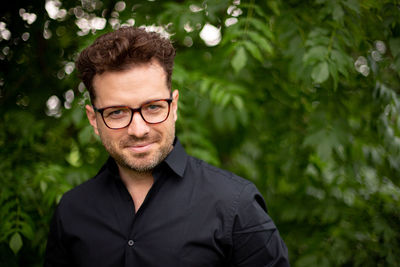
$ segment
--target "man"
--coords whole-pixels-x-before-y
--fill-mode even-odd
[[[66,193],[61,200],[55,212],[48,239],[45,262],[46,266],[163,266],[167,267],[226,266],[289,266],[287,249],[266,209],[263,198],[252,183],[229,172],[219,169],[186,154],[179,140],[175,137],[179,92],[171,89],[171,78],[175,51],[169,40],[140,28],[126,27],[100,37],[90,46],[82,51],[76,63],[81,78],[89,91],[92,105],[86,105],[87,117],[111,157],[95,177]]]

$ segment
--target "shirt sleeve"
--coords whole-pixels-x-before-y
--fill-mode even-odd
[[[55,266],[59,267],[70,266],[74,266],[74,264],[70,261],[71,257],[70,257],[65,245],[64,244],[62,238],[63,237],[62,230],[62,226],[61,221],[59,215],[59,211],[57,207],[54,214],[50,225],[50,229],[48,237],[45,255],[44,266],[47,267],[51,267]]]
[[[233,247],[232,256],[232,266],[260,267],[261,266],[275,266],[283,267],[290,266],[288,256],[287,248],[280,236],[277,228],[267,212],[264,200],[260,193],[253,184],[249,184],[244,189],[240,196],[238,203],[238,207],[234,216],[232,236]]]

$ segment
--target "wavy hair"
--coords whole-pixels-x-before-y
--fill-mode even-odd
[[[171,89],[171,79],[173,68],[174,59],[176,52],[170,40],[155,32],[149,32],[142,28],[134,27],[123,27],[115,31],[103,35],[99,37],[89,46],[81,52],[75,63],[78,72],[78,76],[83,82],[89,92],[91,101],[95,101],[95,91],[93,87],[93,79],[95,75],[99,75],[107,71],[122,71],[141,64],[148,63],[155,59],[160,64],[166,73],[166,80],[169,91]]]

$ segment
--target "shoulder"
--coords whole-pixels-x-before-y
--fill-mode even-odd
[[[230,184],[233,186],[241,187],[246,185],[251,184],[251,181],[243,178],[227,170],[222,169],[197,158],[190,156],[188,158],[188,164],[189,172],[203,177],[204,178],[210,178],[213,182],[217,183]]]
[[[62,208],[66,206],[78,206],[83,204],[81,203],[87,203],[93,201],[94,197],[100,195],[106,186],[106,178],[104,173],[100,173],[95,176],[79,185],[64,193],[62,197],[58,206]]]
[[[186,174],[191,176],[199,187],[203,187],[202,189],[215,194],[222,198],[228,199],[231,201],[255,197],[255,195],[260,195],[256,187],[253,182],[237,175],[229,171],[217,167],[197,158],[189,156],[187,165]]]
[[[263,197],[253,182],[228,171],[209,164],[203,161],[193,157],[189,157],[185,175],[193,182],[195,189],[191,191],[192,195],[197,196],[199,201],[201,200],[202,208],[207,203],[210,209],[215,210],[218,216],[223,215],[226,225],[224,232],[224,236],[227,240],[231,240],[233,232],[238,232],[256,225],[261,225],[258,230],[266,228],[274,228],[272,221],[268,216],[265,202]],[[265,224],[271,221],[271,223]]]

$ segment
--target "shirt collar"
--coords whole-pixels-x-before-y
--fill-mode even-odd
[[[185,151],[178,138],[175,138],[174,142],[174,146],[172,150],[169,154],[164,161],[176,174],[182,178],[183,178],[184,172],[186,167],[187,159],[188,156]]]

